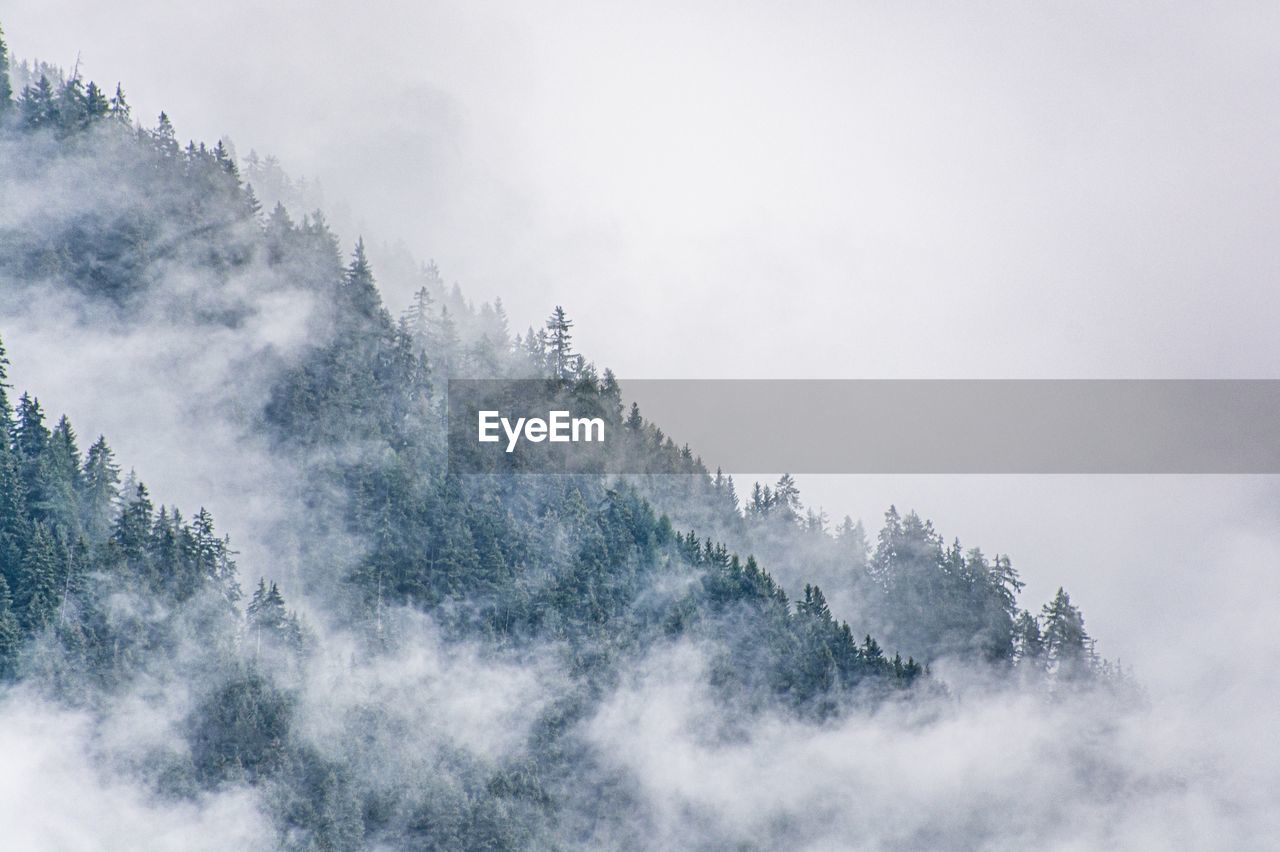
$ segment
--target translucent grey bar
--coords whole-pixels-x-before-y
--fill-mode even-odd
[[[806,473],[952,473],[1171,474],[1280,473],[1280,380],[633,380],[620,383],[625,409],[637,401],[644,419],[681,447],[686,445],[712,469]],[[540,444],[534,454],[516,458],[488,443],[477,456],[475,408],[467,409],[479,399],[520,400],[534,411],[555,399],[573,413],[616,408],[610,400],[598,407],[582,384],[573,390],[545,382],[470,382],[450,381],[450,463],[460,472],[518,469],[530,472],[656,472],[654,428],[636,431],[611,414],[605,445]]]

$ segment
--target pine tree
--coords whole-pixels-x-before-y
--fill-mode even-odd
[[[0,574],[12,578],[16,577],[19,565],[30,536],[24,496],[19,472],[15,458],[7,442],[0,442]]]
[[[984,577],[985,587],[1003,615],[1011,624],[1018,616],[1017,595],[1025,587],[1017,571],[1013,568],[1010,558],[1006,555],[997,555]]]
[[[458,372],[458,353],[460,342],[456,325],[447,307],[442,305],[440,310],[437,329],[435,333],[435,341],[437,354],[436,359],[444,376],[456,376]]]
[[[8,398],[7,369],[8,363],[2,341],[0,344],[0,576],[15,577],[28,537],[25,490],[22,484],[18,460],[12,444],[15,428]]]
[[[97,543],[107,540],[119,511],[120,493],[120,472],[104,437],[100,436],[89,449],[83,469],[80,501],[81,523],[85,534],[91,542]]]
[[[1090,639],[1084,628],[1084,619],[1079,609],[1072,604],[1068,594],[1060,587],[1052,601],[1044,606],[1042,616],[1044,622],[1043,637],[1044,654],[1055,675],[1061,679],[1076,678],[1087,674],[1092,661]]]
[[[217,571],[215,575],[218,581],[224,597],[233,608],[237,605],[242,596],[242,591],[238,581],[236,564],[233,558],[236,552],[232,550],[229,536],[224,535],[219,546]]]
[[[509,341],[510,335],[509,320],[502,300],[499,296],[493,303],[493,317],[490,325],[492,330],[492,342],[500,348],[507,346]]]
[[[414,346],[421,352],[434,352],[434,342],[432,338],[432,306],[433,300],[428,288],[424,285],[418,289],[414,295],[414,300],[402,316]]]
[[[373,318],[380,314],[382,305],[362,238],[357,241],[350,263],[347,268],[344,281],[348,301],[361,316]]]
[[[66,539],[72,540],[80,535],[80,519],[78,496],[83,488],[83,478],[79,463],[79,452],[74,431],[68,419],[63,415],[51,435],[44,468],[48,502],[47,513],[50,520]]]
[[[552,378],[562,381],[567,381],[572,377],[574,361],[571,331],[573,324],[567,317],[563,308],[557,305],[546,323],[547,365]]]
[[[630,408],[625,424],[626,428],[634,432],[639,433],[643,426],[644,421],[637,403],[633,402]]]
[[[154,573],[149,575],[148,579],[175,597],[181,599],[187,597],[194,589],[193,578],[184,575],[184,562],[181,543],[181,518],[176,510],[171,514],[165,506],[161,506],[155,518],[148,544],[149,561]]]
[[[9,363],[3,341],[0,339],[0,440],[7,446],[12,439],[14,431],[13,413],[8,394],[9,387],[8,380],[8,371]]]
[[[1014,659],[1016,664],[1033,669],[1041,666],[1043,662],[1044,644],[1039,624],[1036,618],[1028,610],[1022,610],[1015,620],[1013,629],[1014,645]]]
[[[154,149],[162,156],[171,160],[177,159],[180,150],[173,125],[166,113],[162,111],[159,115],[157,126],[154,131],[150,134]]]
[[[24,393],[19,400],[18,421],[14,438],[14,445],[20,459],[24,465],[33,465],[41,459],[48,447],[51,435],[44,423],[44,415],[38,400]]]
[[[223,139],[219,139],[213,149],[213,156],[215,161],[227,174],[238,179],[239,175],[238,170],[233,153],[228,148],[227,141]]]
[[[10,75],[10,59],[2,28],[0,28],[0,124],[3,124],[12,108],[13,93]]]
[[[47,76],[42,74],[34,87],[28,85],[24,88],[18,103],[18,107],[23,126],[31,130],[43,129],[54,126],[57,121],[57,108],[54,90]]]
[[[264,578],[260,578],[259,585],[256,589],[246,610],[246,614],[250,627],[254,630],[255,653],[260,652],[263,638],[274,639],[286,628],[286,614],[284,601],[276,583],[267,584]]]
[[[784,473],[779,479],[775,486],[771,508],[776,509],[778,514],[786,520],[794,522],[799,519],[799,512],[801,505],[798,487],[790,473]]]
[[[13,612],[13,596],[9,591],[9,582],[5,580],[4,574],[0,574],[0,684],[13,678],[18,669],[18,652],[22,647],[22,627],[18,622],[18,615]]]
[[[876,547],[872,560],[872,574],[882,587],[888,586],[892,581],[893,566],[897,559],[899,550],[903,545],[904,534],[901,518],[895,506],[891,505],[886,512],[883,526],[878,534]]]
[[[48,455],[51,435],[44,423],[44,415],[38,400],[24,393],[20,399],[13,443],[17,462],[20,480],[28,510],[35,520],[48,520],[53,513],[56,496],[56,489]]]
[[[807,532],[818,534],[825,535],[828,528],[829,518],[825,510],[809,508],[805,512],[804,528]]]
[[[129,500],[116,520],[111,538],[112,543],[116,546],[131,570],[143,576],[150,576],[148,560],[149,548],[154,521],[154,509],[144,484],[136,483],[133,499]]]
[[[257,222],[262,210],[261,204],[253,188],[252,184],[246,183],[243,189],[243,210],[245,218]]]
[[[728,474],[725,478],[724,496],[727,509],[736,519],[739,515],[740,505],[739,496],[737,495],[735,482],[732,476]]]
[[[861,520],[854,522],[847,514],[837,528],[835,537],[840,549],[852,559],[853,567],[856,571],[864,571],[869,563],[870,548],[864,527]]]
[[[109,100],[95,82],[91,81],[86,89],[85,98],[86,113],[90,121],[95,121],[104,117],[110,113],[111,105]]]
[[[19,571],[18,582],[16,589],[16,606],[21,624],[28,632],[35,632],[50,622],[57,610],[62,582],[61,562],[55,539],[44,524],[36,523]]]
[[[116,120],[122,124],[128,126],[131,120],[131,112],[121,85],[118,83],[114,94],[109,103],[109,114]]]
[[[13,610],[13,602],[9,586],[4,576],[0,573],[0,682],[11,679],[14,675],[21,642],[21,630],[19,622]]]
[[[62,86],[57,96],[57,117],[59,126],[65,131],[80,130],[87,126],[90,120],[87,97],[81,80],[77,74],[73,74]]]

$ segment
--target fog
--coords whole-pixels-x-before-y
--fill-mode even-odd
[[[1085,3],[1064,11],[997,3],[986,7],[804,3],[777,10],[768,4],[649,4],[632,8],[591,4],[272,4],[132,4],[123,10],[61,0],[7,3],[5,25],[18,55],[80,66],[97,79],[123,79],[141,117],[169,109],[183,138],[233,137],[240,151],[275,152],[295,175],[319,175],[330,197],[350,204],[352,225],[386,240],[402,239],[478,296],[502,295],[515,318],[540,317],[558,300],[578,319],[581,347],[625,377],[951,376],[1270,376],[1278,357],[1266,331],[1276,314],[1275,184],[1276,9],[1264,3],[1227,4],[1209,19],[1190,6]],[[660,332],[680,346],[646,346]]]
[[[1277,216],[1277,117],[1276,10],[1268,4],[1228,4],[1209,20],[1188,6],[1085,4],[1070,9],[806,3],[780,10],[765,5],[651,4],[630,9],[582,4],[377,4],[373,6],[131,3],[127,10],[59,0],[18,0],[6,7],[5,24],[16,55],[74,64],[101,79],[122,79],[140,117],[169,109],[183,138],[233,138],[242,156],[251,148],[280,156],[291,174],[319,177],[345,228],[432,258],[474,298],[502,297],[518,329],[561,302],[576,319],[579,347],[623,377],[1276,377],[1280,349],[1274,341],[1280,249],[1269,234]],[[1206,567],[1180,550],[1116,554],[1129,541],[1161,542],[1186,529],[1190,545],[1233,535],[1221,506],[1256,507],[1267,482],[1188,480],[1168,492],[1169,481],[1006,481],[976,510],[966,481],[801,479],[806,498],[873,524],[889,502],[917,508],[951,532],[1012,554],[1035,591],[1060,580],[1081,595],[1098,633],[1123,657],[1154,663],[1127,614],[1108,610],[1134,588],[1187,584]],[[1215,568],[1223,586],[1248,580]]]
[[[575,320],[578,348],[625,378],[710,377],[1280,377],[1277,215],[1277,10],[1269,4],[1233,4],[1214,13],[1149,4],[943,6],[658,4],[624,8],[479,4],[130,4],[13,0],[1,21],[15,55],[80,66],[98,81],[121,79],[140,118],[168,109],[182,139],[231,137],[240,151],[277,154],[291,174],[319,177],[343,235],[431,258],[474,299],[502,298],[517,330],[563,303]],[[1105,654],[1133,665],[1154,704],[1064,755],[1057,737],[1105,727],[1096,709],[977,698],[931,725],[881,717],[816,729],[778,718],[743,743],[709,746],[697,648],[645,661],[582,732],[635,779],[659,847],[697,824],[708,841],[792,837],[818,848],[859,836],[884,849],[934,843],[959,831],[1008,849],[1062,830],[1052,848],[1246,848],[1279,831],[1265,790],[1275,788],[1276,742],[1265,733],[1280,683],[1269,649],[1279,637],[1269,606],[1280,591],[1275,479],[1269,477],[801,477],[804,501],[864,520],[872,534],[890,502],[933,518],[944,536],[1013,556],[1031,609],[1065,584]],[[102,432],[162,501],[211,508],[242,551],[244,571],[297,579],[265,532],[295,509],[261,486],[270,458],[215,411],[224,403],[260,400],[252,353],[291,351],[304,302],[264,305],[262,321],[210,345],[157,322],[126,334],[74,325],[63,304],[27,305],[29,324],[3,328],[17,385],[37,391],[49,412],[69,412],[83,439]],[[0,732],[23,758],[0,782],[39,776],[1,820],[40,835],[45,792],[70,786],[84,800],[84,824],[59,828],[69,848],[149,826],[159,845],[236,845],[251,833],[257,805],[236,790],[193,807],[157,803],[125,781],[102,783],[85,719],[9,698]],[[321,672],[345,658],[342,642],[310,680],[315,740],[325,741],[324,716],[371,692],[406,702],[405,725],[439,719],[423,751],[454,741],[482,758],[556,688],[552,674],[477,663],[476,681],[458,683],[420,624],[425,649],[332,691]],[[1114,800],[1078,780],[1100,765],[1126,795]],[[1003,828],[966,822],[978,806],[1014,814]],[[1020,743],[1012,754],[980,754],[975,745],[998,735]],[[180,828],[191,818],[245,835]],[[795,828],[813,811],[822,828]],[[210,405],[192,410],[193,385]],[[383,294],[397,310],[409,292]]]
[[[758,724],[750,741],[709,743],[702,733],[718,714],[699,675],[700,656],[679,648],[639,670],[633,682],[613,695],[589,729],[615,760],[637,773],[657,815],[658,848],[688,847],[699,840],[699,826],[710,836],[780,848],[911,848],[1072,849],[1262,848],[1279,827],[1262,790],[1276,779],[1270,761],[1223,726],[1206,727],[1194,705],[1171,706],[1154,715],[1115,716],[1094,697],[1054,707],[1022,695],[979,696],[943,710],[926,704],[916,715],[899,709],[816,729],[781,718]]]
[[[266,849],[269,828],[248,790],[237,789],[214,795],[198,803],[161,801],[120,771],[119,752],[135,747],[139,738],[155,733],[146,726],[156,718],[122,715],[122,734],[133,742],[105,742],[87,714],[71,712],[28,695],[7,695],[0,703],[0,752],[6,756],[0,775],[0,818],[5,824],[6,842],[17,848],[48,849],[136,848],[143,837],[149,849],[177,850]]]

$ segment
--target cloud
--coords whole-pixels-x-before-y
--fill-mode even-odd
[[[163,850],[273,849],[271,825],[250,790],[236,789],[201,795],[193,800],[165,798],[117,771],[121,744],[101,736],[90,713],[69,710],[20,691],[9,691],[0,699],[0,821],[5,825],[5,843],[12,848],[84,850],[136,848]],[[131,728],[130,740],[148,736],[146,727]]]
[[[786,716],[772,716],[726,734],[721,730],[724,713],[707,686],[704,656],[695,648],[678,644],[655,652],[603,705],[586,726],[586,736],[611,765],[633,778],[641,794],[648,848],[751,845],[805,849],[1071,849],[1261,848],[1280,828],[1273,792],[1278,781],[1276,745],[1255,724],[1242,729],[1204,718],[1204,702],[1125,709],[1093,693],[1055,701],[1027,692],[957,687],[957,698],[854,712],[825,724],[808,724]]]
[[[344,7],[142,4],[125,9],[58,0],[18,1],[2,21],[17,54],[69,61],[83,47],[92,77],[123,81],[143,117],[169,108],[182,136],[232,134],[241,148],[281,153],[290,172],[317,175],[353,209],[345,225],[386,241],[400,238],[479,296],[502,295],[518,328],[563,302],[577,318],[581,348],[624,376],[1254,376],[1275,371],[1275,200],[1267,194],[1275,164],[1274,10],[1242,3],[1209,21],[1187,11],[1093,5],[1060,11],[940,9],[647,7],[643,13],[568,4],[536,13],[512,7]],[[1035,696],[961,690],[957,701],[908,713],[897,706],[816,726],[776,716],[746,731],[726,731],[697,648],[669,647],[642,663],[581,730],[606,766],[634,780],[643,835],[656,848],[726,841],[828,847],[1252,848],[1280,834],[1276,739],[1267,732],[1280,686],[1266,652],[1276,642],[1274,480],[861,480],[813,483],[827,509],[874,520],[889,502],[916,507],[969,544],[1012,554],[1039,602],[1065,581],[1106,651],[1136,658],[1152,704],[1117,715],[1090,700],[1048,706]],[[4,333],[17,382],[72,419],[85,443],[101,431],[163,501],[210,508],[241,551],[245,572],[289,578],[286,594],[303,589],[279,531],[296,519],[298,483],[234,415],[261,403],[271,358],[308,342],[306,295],[261,285],[256,267],[230,285],[253,310],[238,328],[199,332],[173,316],[202,284],[172,269],[169,300],[126,330],[59,298],[6,299]],[[129,697],[99,720],[16,692],[0,702],[0,820],[23,845],[122,846],[141,835],[164,847],[242,848],[270,833],[252,795],[237,787],[193,801],[162,801],[135,774],[140,754],[174,747],[168,733],[185,709]],[[538,711],[559,687],[554,668],[444,649],[424,624],[397,655],[350,672],[351,643],[339,635],[305,679],[301,732],[319,749],[338,749],[334,724],[375,700],[393,713],[362,770],[378,778],[380,760],[417,773],[445,746],[460,746],[483,764],[517,753]],[[0,216],[55,215],[109,197],[110,187],[69,170],[50,187],[25,187]]]

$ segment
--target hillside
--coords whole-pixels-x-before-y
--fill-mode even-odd
[[[136,124],[123,91],[50,70],[13,92],[0,84],[0,290],[6,319],[32,331],[52,304],[65,323],[136,341],[160,326],[225,349],[234,389],[217,383],[189,390],[206,426],[242,436],[244,474],[274,508],[240,558],[240,529],[219,527],[200,505],[175,507],[124,473],[107,437],[89,439],[15,389],[0,356],[0,671],[8,685],[108,721],[131,701],[153,707],[169,736],[113,755],[112,767],[163,800],[197,802],[233,788],[250,790],[271,831],[261,844],[291,848],[662,848],[681,830],[688,846],[764,845],[823,835],[790,812],[750,831],[706,817],[695,802],[666,813],[600,730],[655,671],[678,672],[709,704],[695,739],[709,749],[729,748],[781,723],[815,731],[848,719],[891,718],[909,726],[947,703],[951,688],[938,666],[982,672],[986,690],[1021,690],[1048,704],[1126,691],[1124,678],[1096,655],[1081,614],[1064,590],[1042,607],[1019,603],[1020,580],[1009,558],[948,544],[927,520],[890,508],[873,543],[851,519],[834,526],[804,506],[791,476],[738,497],[736,484],[624,403],[625,384],[572,349],[572,324],[558,306],[545,323],[513,336],[500,301],[475,306],[430,263],[415,269],[417,297],[407,306],[385,304],[363,241],[345,251],[321,212],[263,206],[225,145],[183,144],[166,114],[149,130]],[[657,474],[624,476],[450,473],[445,459],[445,389],[449,377],[536,378],[608,419]],[[995,813],[969,828],[978,840],[1001,831]]]

